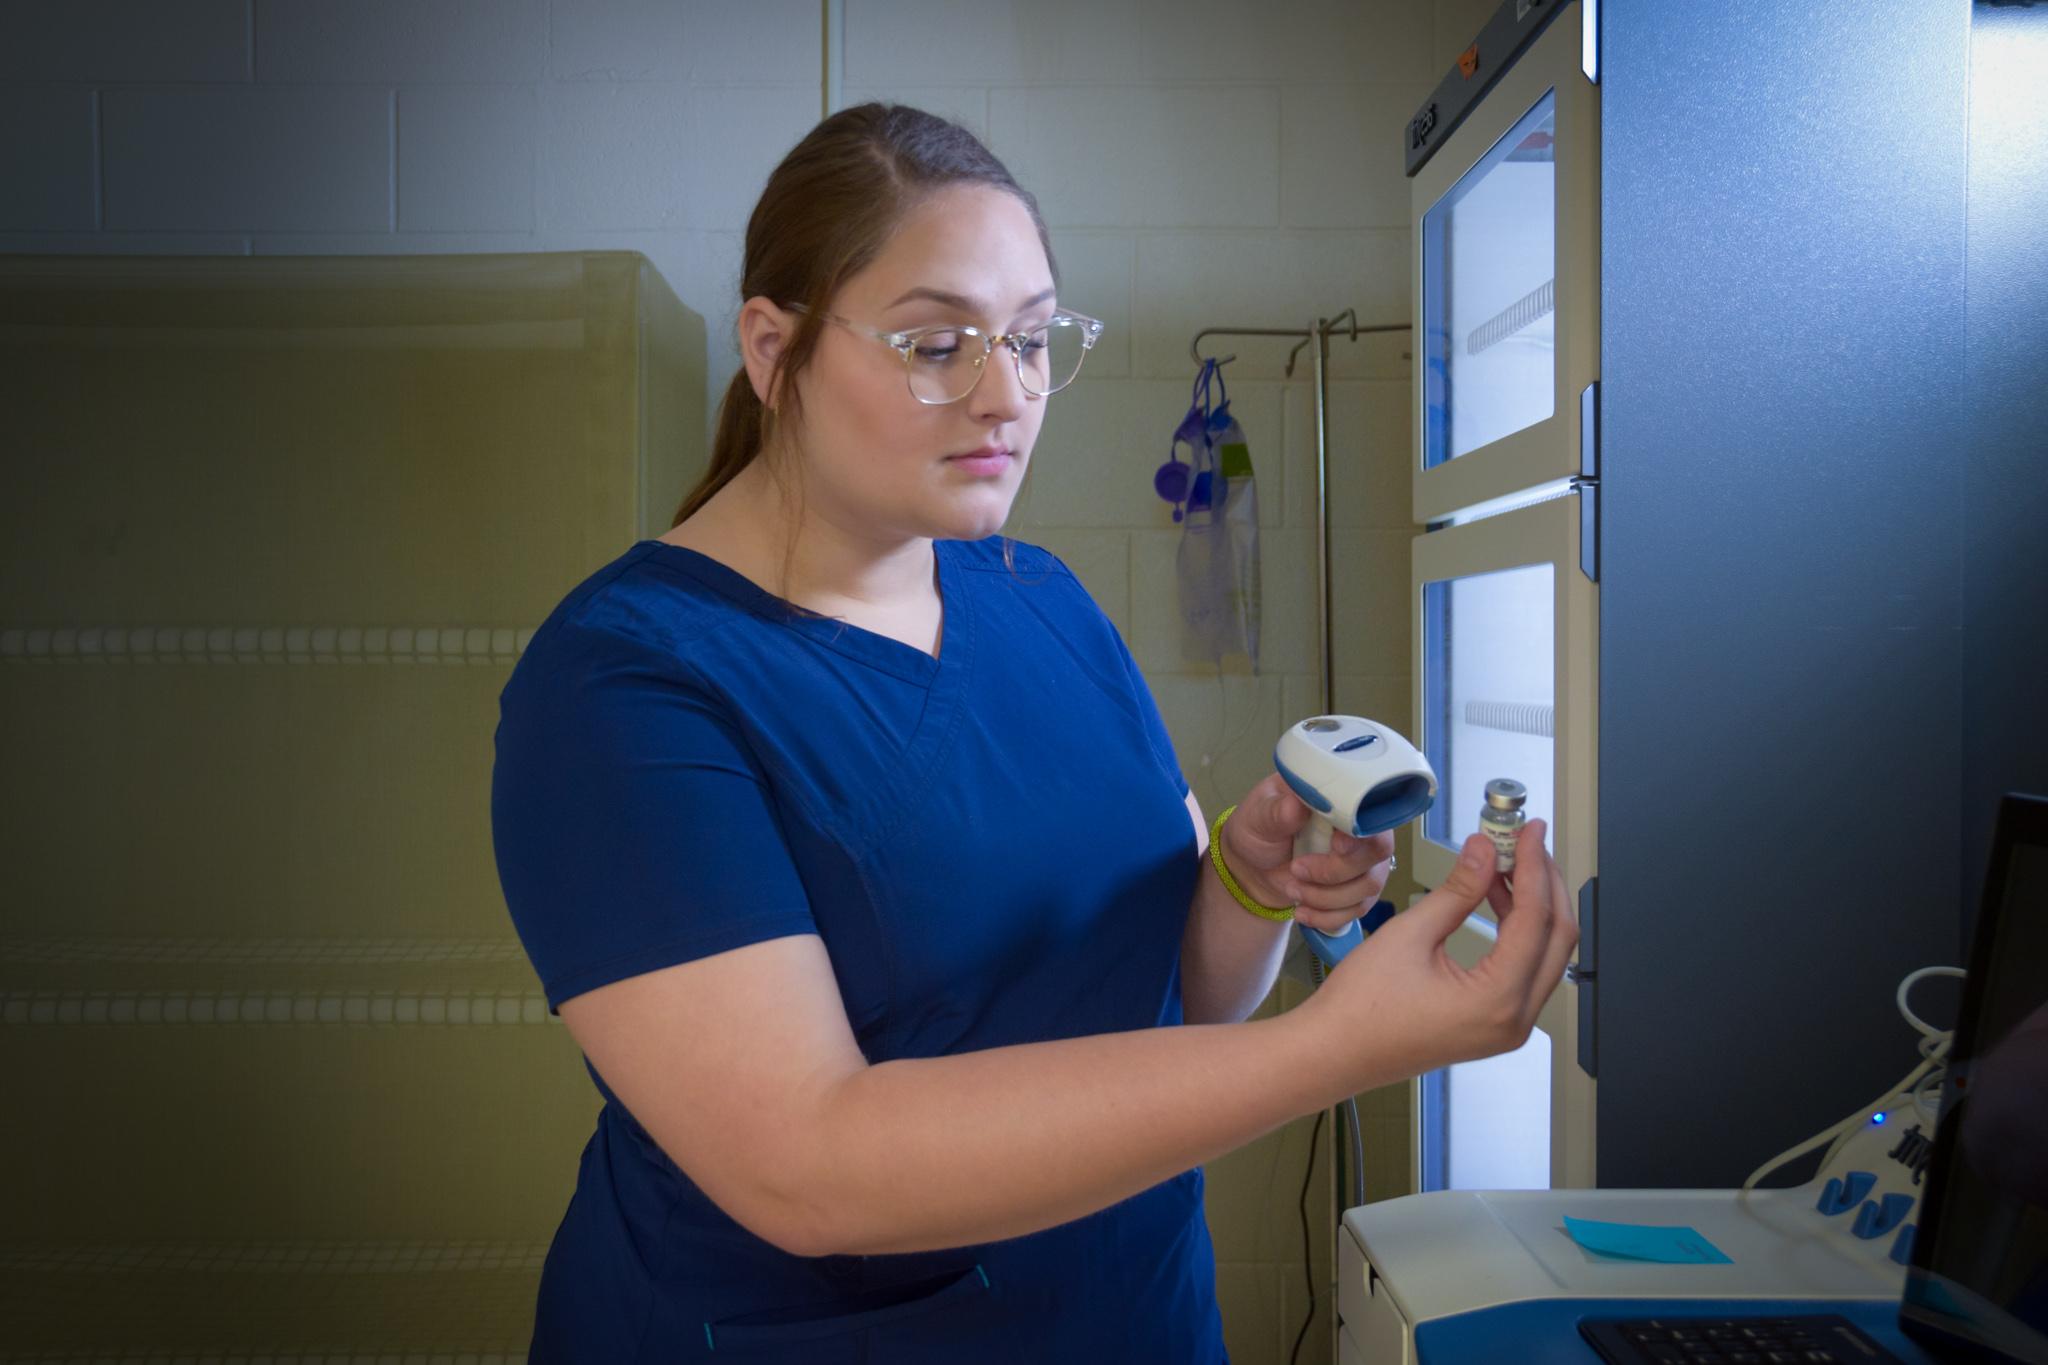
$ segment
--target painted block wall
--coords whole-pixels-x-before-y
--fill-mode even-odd
[[[1219,341],[1240,357],[1226,371],[1259,477],[1266,644],[1260,676],[1188,667],[1176,653],[1175,525],[1149,484],[1187,399],[1190,337],[1205,325],[1304,326],[1350,306],[1367,322],[1408,322],[1410,240],[1399,130],[1493,7],[1478,0],[1046,0],[961,6],[940,0],[844,0],[843,98],[907,101],[958,119],[983,137],[1041,199],[1063,270],[1062,301],[1110,324],[1081,381],[1055,399],[1009,532],[1064,556],[1132,644],[1203,808],[1213,815],[1266,775],[1273,737],[1315,709],[1314,410],[1306,367],[1283,379],[1287,342]],[[451,0],[185,0],[173,11],[144,0],[13,3],[0,9],[0,252],[302,255],[620,249],[643,251],[710,331],[706,391],[715,400],[732,370],[741,232],[767,171],[823,112],[824,26],[819,0],[501,0],[484,7]],[[1401,336],[1332,344],[1329,424],[1336,689],[1333,707],[1408,725],[1408,347]],[[1240,1362],[1286,1361],[1307,1312],[1297,1202],[1311,1150],[1304,1120],[1211,1165],[1209,1207],[1230,1348]],[[1409,1159],[1405,1092],[1397,1087],[1363,1101],[1371,1194],[1404,1193]],[[1330,1359],[1328,1123],[1310,1191],[1318,1317],[1296,1360]],[[1301,987],[1286,984],[1263,1009],[1294,1004]]]

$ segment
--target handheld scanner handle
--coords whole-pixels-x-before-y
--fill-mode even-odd
[[[1297,927],[1311,951],[1322,961],[1326,969],[1333,969],[1343,957],[1363,942],[1364,934],[1358,922],[1354,921],[1338,934],[1325,933],[1297,920]],[[1330,849],[1333,826],[1319,815],[1312,816],[1295,838],[1294,857],[1326,852]]]
[[[1381,898],[1363,915],[1334,935],[1319,931],[1298,920],[1296,922],[1305,942],[1328,971],[1395,915],[1396,909],[1391,901]],[[1329,843],[1326,824],[1321,835],[1312,832],[1323,821],[1316,819],[1296,838],[1295,855],[1324,851]]]
[[[1333,970],[1339,961],[1363,942],[1365,935],[1358,921],[1353,921],[1341,932],[1334,935],[1325,933],[1297,920],[1297,927],[1311,951],[1323,962],[1326,970]]]
[[[1331,846],[1333,826],[1326,820],[1312,813],[1306,825],[1297,833],[1294,843],[1294,856],[1298,858],[1306,855],[1328,852]]]

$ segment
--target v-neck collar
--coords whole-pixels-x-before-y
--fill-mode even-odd
[[[972,650],[972,606],[955,558],[955,545],[951,541],[933,540],[942,609],[939,656],[935,657],[904,642],[841,619],[792,614],[792,605],[726,564],[696,550],[659,539],[647,539],[636,546],[666,565],[681,571],[767,619],[803,634],[824,646],[890,674],[924,686],[966,660]]]

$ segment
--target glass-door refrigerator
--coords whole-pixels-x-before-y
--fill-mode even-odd
[[[1548,844],[1580,906],[1580,958],[1519,1051],[1430,1073],[1417,1081],[1416,1189],[1589,1187],[1594,1184],[1593,933],[1598,865],[1595,791],[1598,649],[1599,94],[1594,23],[1583,1],[1507,0],[1410,124],[1407,142],[1416,256],[1414,306],[1421,336],[1414,405],[1414,518],[1427,530],[1413,542],[1411,608],[1417,615],[1413,734],[1440,776],[1440,794],[1413,841],[1417,881],[1438,886],[1478,821],[1488,780],[1509,777],[1526,787],[1525,816],[1548,822]],[[1484,907],[1451,940],[1452,954],[1470,962],[1488,951],[1496,926]]]

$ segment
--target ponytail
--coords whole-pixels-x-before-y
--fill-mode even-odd
[[[733,376],[720,403],[707,472],[692,491],[687,494],[672,519],[672,527],[683,523],[746,467],[764,446],[767,412],[753,388],[748,371],[742,366]]]

